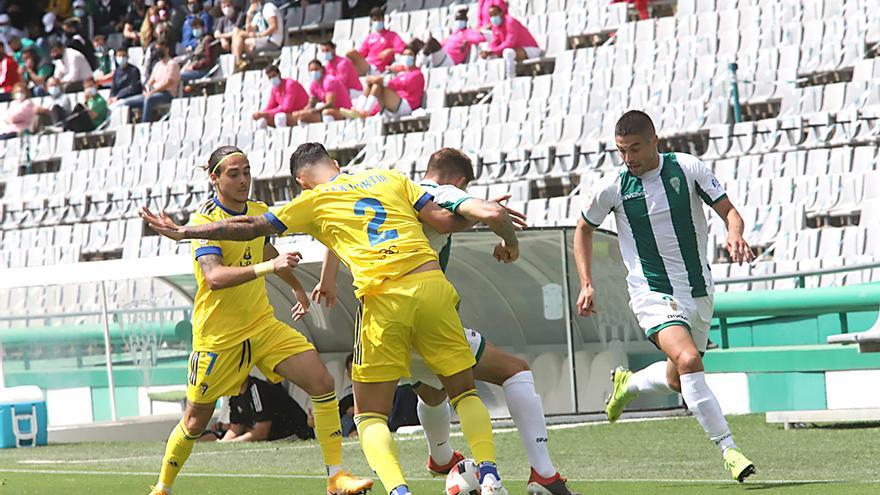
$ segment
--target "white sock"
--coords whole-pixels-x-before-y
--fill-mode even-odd
[[[376,96],[370,94],[363,102],[363,107],[359,109],[366,112],[370,112],[378,104],[378,100]]]
[[[334,122],[334,118],[330,115],[324,115],[322,118],[322,122],[325,123],[330,123]]]
[[[639,393],[646,392],[660,394],[670,394],[674,392],[668,385],[667,376],[667,361],[658,361],[632,375],[629,380],[627,390],[628,393]]]
[[[158,482],[156,486],[156,489],[160,490],[160,491],[164,489],[167,494],[171,495],[172,491],[171,487],[166,487],[163,483],[159,482]]]
[[[417,406],[417,413],[425,435],[428,444],[430,457],[437,463],[441,465],[445,465],[451,461],[453,456],[453,451],[449,443],[450,435],[450,410],[448,400],[437,406],[430,406],[419,399]]]
[[[689,409],[713,442],[724,452],[730,448],[736,448],[731,432],[717,400],[705,380],[705,372],[698,372],[681,375],[680,378],[683,397]]]
[[[331,478],[341,471],[341,465],[326,465],[327,473],[328,478]]]
[[[536,392],[532,372],[527,370],[520,372],[509,378],[502,384],[509,411],[519,433],[530,464],[540,476],[547,478],[552,477],[557,472],[552,463],[548,450],[548,438],[544,413],[541,398]]]
[[[510,79],[515,78],[516,74],[516,51],[511,48],[507,48],[502,51],[502,57],[505,62],[506,72],[506,76]]]

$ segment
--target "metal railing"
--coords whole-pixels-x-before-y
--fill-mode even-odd
[[[837,274],[880,268],[880,261],[849,265],[794,272],[778,273],[762,275],[754,275],[717,279],[714,281],[715,285],[725,285],[743,283],[760,282],[778,280],[794,279],[797,288],[805,288],[805,281],[807,277]]]

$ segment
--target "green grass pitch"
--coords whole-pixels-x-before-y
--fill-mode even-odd
[[[710,444],[693,417],[555,428],[550,433],[550,447],[558,470],[570,478],[570,485],[585,495],[616,494],[636,495],[759,494],[835,495],[880,494],[880,477],[876,468],[880,452],[880,428],[868,426],[856,428],[815,428],[785,431],[779,426],[767,425],[759,414],[729,418],[738,444],[756,464],[758,473],[742,485],[727,479],[718,450]],[[75,493],[126,495],[146,494],[155,480],[164,447],[160,442],[146,443],[89,443],[6,450],[0,454],[0,494],[17,495]],[[175,486],[174,495],[249,494],[322,494],[325,488],[318,446],[312,442],[226,445],[199,442]],[[424,469],[426,450],[421,434],[397,436],[401,459],[414,495],[440,495],[443,491],[442,480],[431,480]],[[516,432],[506,430],[495,434],[500,468],[511,495],[524,494],[528,466]],[[345,441],[345,466],[363,477],[371,473],[356,442]],[[453,437],[455,447],[465,448],[462,437]],[[378,483],[372,494],[384,493]]]

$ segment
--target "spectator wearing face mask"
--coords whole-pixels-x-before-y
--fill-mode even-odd
[[[92,70],[95,70],[97,66],[97,61],[95,57],[94,48],[90,37],[83,36],[81,20],[75,17],[66,20],[63,25],[63,42],[67,47],[78,51],[84,55]]]
[[[76,132],[89,132],[94,130],[102,124],[107,118],[109,113],[107,102],[98,92],[98,88],[94,79],[90,77],[83,82],[84,90],[84,101],[76,105],[71,114],[66,120],[64,127],[65,130]]]
[[[113,62],[113,50],[109,49],[106,44],[106,37],[103,35],[96,35],[93,40],[95,48],[95,54],[97,66],[94,72],[95,79],[99,86],[104,86],[109,85],[112,79],[114,67]]]
[[[207,11],[204,10],[201,0],[189,0],[187,4],[188,12],[183,23],[182,30],[182,44],[184,48],[190,51],[194,50],[199,43],[201,36],[195,36],[193,22],[196,19],[200,19],[203,23],[200,27],[202,35],[211,33],[213,24],[213,20]]]
[[[93,17],[96,34],[109,35],[116,32],[120,29],[119,23],[125,12],[125,7],[122,0],[97,0],[94,4],[94,13]]]
[[[19,66],[19,71],[22,79],[26,84],[31,94],[35,96],[46,96],[47,92],[45,86],[46,79],[52,75],[53,69],[52,64],[42,63],[34,48],[23,51],[22,56],[23,64]]]
[[[14,37],[22,38],[26,37],[26,33],[12,26],[10,16],[4,13],[0,13],[0,42],[2,42],[4,51],[9,51],[8,40]]]
[[[233,34],[236,29],[243,29],[245,20],[245,15],[235,5],[231,0],[221,0],[221,7],[222,15],[217,21],[214,33],[214,38],[220,42],[220,49],[222,53],[230,53],[232,46],[232,42]]]
[[[156,105],[170,103],[172,99],[178,95],[180,80],[180,67],[170,56],[167,41],[158,41],[155,46],[154,51],[159,60],[155,65],[146,84],[146,89],[142,94],[129,97],[123,100],[124,104],[130,107],[142,107],[142,113],[141,122],[150,122]]]
[[[375,6],[370,12],[370,18],[372,25],[372,31],[362,43],[358,50],[353,50],[347,54],[360,75],[383,73],[387,65],[392,63],[395,55],[401,53],[407,45],[397,33],[386,28],[384,9]]]
[[[191,34],[197,42],[196,46],[192,49],[192,55],[189,62],[183,68],[181,74],[181,81],[185,84],[193,80],[199,79],[203,77],[213,68],[216,63],[216,56],[214,46],[213,39],[207,31],[200,17],[194,17],[191,23]]]
[[[79,32],[87,39],[92,39],[95,33],[95,25],[93,16],[88,13],[87,6],[85,0],[74,0],[73,5],[73,19],[79,20]]]
[[[500,9],[505,17],[509,11],[508,3],[504,0],[478,0],[477,10],[478,14],[477,23],[477,29],[492,29],[490,9],[494,6]]]
[[[51,12],[46,12],[42,18],[43,32],[36,39],[36,45],[40,59],[50,59],[49,55],[51,46],[54,42],[63,40],[63,31],[58,24],[55,14]]]
[[[111,105],[132,96],[140,95],[143,89],[141,81],[141,75],[139,69],[134,65],[129,63],[127,49],[124,47],[115,51],[115,69],[113,73],[109,102]]]
[[[421,70],[415,63],[415,50],[411,47],[407,47],[401,57],[401,67],[394,67],[399,73],[386,84],[382,76],[368,76],[367,81],[367,86],[364,92],[367,97],[363,102],[362,106],[351,112],[344,112],[347,117],[365,117],[376,114],[381,110],[386,117],[397,118],[408,116],[415,110],[421,107],[425,89],[425,79]]]
[[[320,44],[320,56],[326,73],[342,81],[349,91],[350,98],[353,102],[362,95],[363,89],[357,71],[349,58],[345,57],[340,57],[336,55],[336,44],[331,40],[326,40]]]
[[[427,40],[423,49],[418,53],[417,64],[422,67],[449,67],[460,64],[465,61],[470,53],[472,46],[487,40],[480,32],[468,27],[467,9],[461,9],[455,14],[453,31],[441,45],[432,37]]]
[[[283,19],[281,12],[277,6],[271,2],[258,0],[251,0],[246,15],[245,29],[236,31],[232,37],[231,51],[236,61],[236,70],[240,71],[246,69],[247,63],[244,59],[244,55],[251,56],[255,52],[280,49],[284,42]]]
[[[8,39],[8,48],[7,52],[11,54],[15,61],[19,66],[23,66],[23,52],[26,50],[34,47],[34,42],[28,38],[21,38],[17,36],[13,36]]]
[[[12,102],[6,110],[0,123],[0,140],[4,140],[16,137],[26,130],[32,127],[36,114],[36,106],[29,98],[27,88],[23,82],[18,82],[13,85],[12,90],[13,97]]]
[[[139,29],[143,24],[147,15],[147,8],[143,0],[134,0],[130,1],[122,18],[118,29],[121,31],[126,42],[133,46],[140,45]]]
[[[259,128],[272,127],[282,127],[296,125],[301,117],[301,112],[309,104],[309,96],[301,84],[293,79],[281,77],[279,68],[275,65],[271,65],[265,69],[265,73],[272,86],[269,99],[264,109],[253,114],[252,118],[256,121]]]
[[[92,69],[83,54],[77,50],[66,47],[57,41],[51,48],[51,55],[54,62],[54,76],[58,77],[62,85],[65,92],[71,92],[80,90],[84,80],[92,75]]]
[[[352,102],[348,90],[341,80],[328,74],[320,61],[316,59],[309,63],[309,74],[312,81],[309,90],[310,99],[309,106],[313,111],[306,121],[311,122],[322,120],[327,123],[337,120],[342,120],[346,118],[343,112],[348,111],[352,108]]]
[[[140,46],[145,47],[149,46],[153,42],[156,37],[156,29],[160,22],[158,11],[158,7],[154,5],[147,9],[146,14],[140,27],[139,36]]]
[[[481,52],[481,58],[502,57],[505,62],[507,78],[513,78],[516,74],[516,63],[527,58],[534,58],[542,56],[543,52],[527,28],[514,18],[506,13],[497,5],[492,5],[489,10],[492,29],[492,38],[486,50]]]
[[[6,102],[11,100],[14,86],[21,80],[21,76],[18,65],[15,61],[13,57],[4,51],[0,52],[0,102]]]
[[[54,77],[49,77],[46,82],[46,86],[47,92],[50,97],[49,107],[38,107],[36,111],[40,114],[49,115],[54,125],[63,127],[65,121],[72,111],[72,104],[69,96],[63,92],[60,81]]]

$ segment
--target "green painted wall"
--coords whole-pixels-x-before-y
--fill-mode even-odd
[[[108,387],[106,368],[102,367],[93,368],[74,368],[8,371],[4,375],[8,387],[22,385],[36,385],[44,389],[52,389],[86,387]],[[187,370],[187,360],[182,360],[178,362],[169,362],[161,363],[150,371],[150,386],[177,385],[185,383]],[[128,366],[115,366],[114,371],[114,380],[117,387],[135,387],[143,385],[144,377],[143,371],[139,368]]]
[[[115,387],[117,418],[139,417],[138,387],[120,387]],[[91,388],[93,415],[93,421],[111,421],[112,418],[109,399],[109,387]]]
[[[828,336],[841,333],[841,321],[836,313],[816,316],[745,318],[732,318],[728,321],[730,347],[775,346],[825,344]],[[878,318],[878,311],[849,312],[847,319],[850,333],[868,330]],[[710,339],[714,342],[720,344],[721,338],[718,320],[716,318],[710,331]]]
[[[825,378],[823,372],[789,372],[787,373],[752,373],[748,375],[750,410],[755,412],[826,409],[826,401]]]

